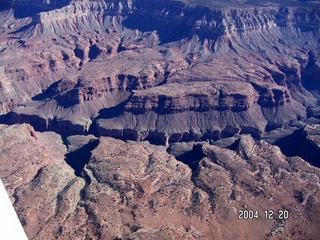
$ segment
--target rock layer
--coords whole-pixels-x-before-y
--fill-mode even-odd
[[[174,1],[108,1],[6,1],[0,8],[0,122],[12,125],[0,125],[0,174],[29,239],[288,239],[316,239],[319,235],[320,170],[303,160],[299,156],[314,164],[319,155],[318,126],[309,124],[319,121],[319,42],[320,13],[317,1],[283,1],[285,8],[272,1],[215,1],[209,3],[198,0]],[[287,212],[289,216],[285,219],[266,219],[267,210]],[[241,220],[241,211],[258,211],[258,218]],[[289,157],[284,156],[278,147],[265,142],[262,137],[280,146]],[[295,146],[293,153],[285,149],[289,147]]]
[[[78,177],[75,176],[72,169],[64,163],[62,154],[57,155],[57,149],[63,147],[56,134],[51,132],[45,133],[36,132],[29,125],[14,125],[1,127],[1,133],[6,135],[7,143],[1,143],[2,153],[0,175],[10,193],[15,207],[29,239],[49,239],[53,238],[74,239],[114,239],[118,238],[127,239],[137,238],[148,239],[210,239],[214,238],[229,239],[277,239],[281,238],[298,239],[304,238],[315,239],[319,236],[319,211],[320,187],[319,182],[320,174],[319,169],[311,166],[298,157],[285,157],[278,148],[263,141],[257,142],[248,135],[242,135],[235,152],[205,143],[197,143],[186,151],[191,151],[185,164],[176,160],[173,156],[165,152],[165,147],[152,145],[146,142],[126,142],[101,136],[96,147],[87,149],[88,160],[79,157],[78,161],[86,161]],[[265,210],[288,211],[289,215],[288,219],[266,219]],[[69,137],[69,143],[77,145],[68,149],[75,152],[88,142],[88,137]],[[258,211],[260,218],[249,219],[239,219],[241,209]],[[34,152],[41,149],[37,166],[32,162],[26,152]],[[55,141],[50,140],[50,145],[44,145],[43,136],[57,137]],[[19,151],[19,162],[14,157],[16,151],[13,147],[23,143]],[[18,180],[14,177],[23,172],[28,177]],[[13,174],[7,175],[6,168],[9,164]],[[193,171],[188,167],[193,165]]]
[[[3,11],[4,24],[2,28],[2,75],[0,92],[3,114],[11,111],[10,122],[29,122],[40,130],[48,129],[68,135],[87,132],[91,129],[98,129],[101,134],[128,129],[138,135],[142,132],[134,126],[127,127],[125,123],[129,115],[143,131],[155,132],[154,123],[149,124],[148,111],[160,119],[167,114],[172,118],[179,118],[184,111],[186,118],[195,118],[192,124],[197,132],[205,133],[217,129],[222,130],[229,126],[236,129],[250,129],[256,137],[263,131],[285,126],[293,122],[307,117],[308,108],[317,106],[317,61],[319,53],[319,14],[316,3],[306,3],[299,8],[290,6],[298,3],[287,2],[289,7],[265,6],[253,6],[246,2],[232,7],[218,3],[208,6],[172,1],[150,3],[141,1],[73,1],[66,6],[19,19],[15,26],[11,24],[15,20],[13,12]],[[203,116],[196,112],[205,112],[211,116],[228,115],[228,123],[218,122],[213,128],[210,123],[201,124]],[[176,126],[162,128],[159,135],[182,134],[189,133],[192,127],[188,126],[178,131]],[[115,121],[124,123],[114,128],[108,121]],[[20,40],[8,40],[9,33]],[[67,130],[61,132],[61,126],[67,126]],[[133,139],[129,134],[123,139]],[[172,95],[178,88],[180,93]],[[208,138],[202,134],[201,138]]]

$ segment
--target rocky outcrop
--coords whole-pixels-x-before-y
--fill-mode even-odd
[[[74,136],[67,139],[69,153],[65,156],[68,163],[77,168],[75,173],[63,160],[67,151],[58,135],[51,132],[41,133],[34,131],[30,125],[0,126],[2,136],[6,136],[6,141],[1,143],[1,153],[0,176],[6,187],[29,239],[44,239],[61,238],[65,239],[88,238],[114,239],[118,238],[179,239],[231,239],[282,238],[287,237],[291,239],[316,238],[319,234],[318,223],[320,190],[319,185],[320,171],[298,157],[285,157],[278,148],[263,141],[256,141],[248,135],[241,136],[234,151],[205,143],[195,143],[193,147],[185,144],[175,144],[170,151],[181,159],[182,163],[166,152],[164,147],[152,145],[146,142],[127,142],[105,137],[96,140],[93,136]],[[272,218],[268,212],[272,210],[278,219]],[[254,211],[249,216],[245,211]]]
[[[0,142],[1,146],[1,157],[2,155],[0,176],[6,187],[8,187],[10,197],[14,194],[13,190],[32,180],[39,170],[46,165],[51,164],[65,164],[63,159],[66,152],[66,148],[63,144],[60,136],[51,132],[43,133],[37,132],[29,125],[24,124],[20,125],[11,125],[13,126],[0,125],[0,130],[2,138]],[[53,145],[49,144],[51,142],[56,142]]]
[[[96,31],[102,30],[106,27],[105,22],[101,21],[104,16],[101,14],[125,16],[129,17],[128,21],[123,22],[130,28],[146,29],[151,28],[157,29],[162,39],[166,41],[172,37],[173,32],[164,30],[169,27],[171,31],[180,29],[179,32],[185,35],[188,30],[190,35],[199,33],[204,34],[210,38],[236,33],[250,32],[252,31],[271,28],[276,26],[283,27],[292,27],[314,29],[319,29],[320,23],[319,16],[319,12],[307,7],[303,8],[287,8],[265,7],[255,8],[249,5],[240,8],[220,7],[216,7],[214,2],[212,7],[187,5],[178,1],[155,1],[151,4],[148,2],[115,0],[117,1],[76,1],[71,5],[67,6],[60,11],[49,12],[41,13],[34,18],[35,23],[40,23],[39,28],[42,34],[48,34],[50,30],[56,33],[56,30],[64,30],[55,22],[60,22],[69,12],[73,14],[82,15]],[[143,19],[148,19],[151,21],[143,27],[139,22]],[[48,7],[56,6],[56,2],[49,2]],[[101,19],[99,20],[93,18],[93,13],[99,13],[95,16]],[[76,27],[72,30],[76,31]]]
[[[163,73],[157,73],[157,76],[146,76],[148,75],[138,76],[121,74],[114,76],[95,79],[94,81],[88,80],[79,79],[76,85],[72,89],[68,91],[64,91],[56,95],[57,102],[68,106],[68,104],[71,106],[78,104],[89,101],[94,101],[102,98],[111,93],[115,91],[120,91],[127,92],[139,89],[143,89],[152,87],[159,82],[160,82],[163,77]]]
[[[317,124],[313,125],[306,125],[301,133],[301,138],[299,155],[303,158],[305,159],[312,164],[319,167],[320,165],[320,160],[319,162],[320,156],[320,141],[319,134],[320,126]]]
[[[309,3],[304,8],[267,6],[253,6],[246,2],[239,8],[230,8],[227,3],[213,3],[206,6],[201,6],[174,1],[152,3],[137,1],[74,1],[66,6],[49,11],[33,14],[31,18],[21,18],[15,26],[9,24],[16,19],[11,13],[4,19],[3,36],[11,31],[19,40],[2,43],[3,67],[0,92],[2,113],[12,112],[11,121],[35,123],[40,121],[29,120],[37,116],[45,123],[40,129],[49,129],[59,132],[78,133],[98,129],[99,133],[129,139],[144,139],[148,135],[157,136],[158,131],[161,136],[174,135],[171,139],[205,139],[218,136],[216,130],[233,129],[227,133],[253,133],[256,137],[263,131],[286,126],[293,122],[307,117],[307,108],[318,106],[316,94],[318,42],[319,12]],[[176,126],[167,122],[178,124],[177,118],[182,117],[195,120]],[[169,118],[162,124],[147,119],[150,114],[156,119]],[[67,123],[69,129],[65,131],[58,130]]]
[[[309,164],[300,157],[317,166],[319,147],[319,125],[309,125],[319,118],[319,4],[308,1],[286,1],[287,7],[279,6],[272,1],[247,1],[127,1],[49,1],[25,0],[0,6],[0,114],[0,122],[13,125],[0,125],[0,176],[8,191],[29,239],[267,239],[315,239],[320,235],[318,217],[320,213],[319,169]],[[262,137],[280,146],[287,156],[283,155],[279,148],[264,141]],[[270,217],[269,210],[274,212],[277,219]]]
[[[202,148],[205,156],[199,163],[199,168],[195,175],[195,183],[210,192],[211,206],[215,208],[215,212],[222,212],[224,200],[230,201],[234,200],[236,204],[240,204],[235,209],[249,209],[268,208],[267,205],[272,201],[274,205],[279,201],[278,206],[289,206],[291,201],[294,206],[298,202],[302,203],[313,202],[313,200],[306,200],[306,195],[311,196],[298,187],[298,183],[292,185],[290,174],[295,174],[307,176],[307,174],[295,172],[300,168],[302,161],[298,157],[285,159],[277,147],[271,146],[263,141],[257,143],[248,136],[243,136],[240,140],[238,150],[239,156],[232,152],[215,146],[203,145]],[[283,234],[291,237],[289,238],[300,238],[296,235],[299,230],[288,220],[286,221],[264,222],[254,221],[253,225],[266,224],[270,227],[266,237],[272,237],[279,238]],[[275,184],[268,181],[276,182],[279,187],[279,192],[275,195],[269,187]],[[251,194],[245,194],[249,197],[243,202],[242,194],[246,192]],[[296,211],[301,211],[303,217],[309,210],[298,210],[299,206]],[[318,233],[310,228],[310,230],[315,237]],[[290,198],[289,199],[281,198],[282,193]],[[308,176],[303,181],[308,185]],[[295,210],[289,210],[294,215],[296,214]],[[302,226],[304,221],[300,218]],[[300,198],[301,195],[305,196]]]
[[[275,130],[270,132],[270,136],[266,138],[270,143],[278,145],[286,156],[299,156],[314,166],[319,167],[320,165],[319,161],[320,157],[319,138],[319,124],[309,123],[307,124],[303,124],[300,126],[296,126],[291,128],[280,130]]]
[[[276,16],[276,24],[283,27],[290,26],[307,29],[318,29],[319,27],[320,22],[319,13],[315,11],[305,8],[294,8],[294,9],[286,7],[283,7],[279,9],[279,10],[275,16]]]
[[[157,115],[157,113],[151,112],[144,114],[135,115],[130,113],[126,113],[118,117],[105,119],[97,119],[97,126],[96,130],[98,135],[115,137],[121,139],[141,141],[142,140],[147,140],[155,144],[165,145],[169,143],[182,141],[219,140],[217,139],[233,136],[239,134],[249,133],[258,138],[264,129],[267,123],[262,117],[262,113],[256,109],[252,109],[250,114],[245,112],[241,114],[243,126],[238,123],[236,115],[231,111],[220,112],[216,111],[188,113],[165,114]],[[261,118],[262,121],[256,124],[256,118]],[[192,120],[198,119],[196,125]],[[124,123],[126,127],[124,128]]]
[[[76,202],[77,196],[84,182],[80,179],[75,177],[73,169],[64,162],[64,156],[67,150],[62,141],[60,136],[52,132],[39,133],[34,130],[30,125],[24,124],[10,126],[0,125],[1,138],[0,142],[1,150],[1,163],[0,176],[13,203],[16,211],[29,239],[39,239],[44,236],[37,237],[38,233],[44,230],[48,225],[43,223],[49,221],[53,221],[58,212],[66,214],[73,209],[72,202]],[[68,206],[62,210],[61,202],[68,201]],[[55,221],[60,221],[63,216],[59,215],[59,219]],[[52,238],[52,234],[44,238]]]
[[[223,83],[214,83],[204,82],[206,83],[196,82],[198,83],[182,84],[168,84],[164,86],[161,86],[146,90],[134,91],[133,95],[123,109],[128,112],[139,113],[144,113],[148,111],[154,111],[160,114],[164,114],[191,111],[198,111],[203,112],[211,110],[219,110],[217,111],[230,110],[236,112],[244,111],[248,110],[255,100],[257,98],[256,93],[249,84],[242,84],[238,82],[231,83],[230,85]]]

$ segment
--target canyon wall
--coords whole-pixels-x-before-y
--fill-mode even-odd
[[[320,193],[319,189],[320,123],[319,93],[320,85],[320,14],[319,1],[253,1],[212,1],[192,0],[176,1],[138,0],[120,1],[104,0],[42,1],[32,0],[18,1],[0,0],[0,175],[29,239],[199,239],[316,239],[319,235]],[[249,210],[255,211],[252,219],[243,219],[240,214]],[[279,213],[288,213],[288,217],[280,217]],[[269,217],[271,209],[277,218]]]
[[[286,238],[295,239],[308,238],[315,239],[319,234],[318,222],[319,216],[319,185],[320,171],[298,157],[285,157],[278,148],[263,141],[255,141],[250,135],[242,135],[236,150],[223,149],[203,142],[192,145],[189,151],[191,156],[185,164],[166,152],[164,147],[152,145],[147,142],[127,142],[107,137],[96,139],[92,136],[73,136],[66,139],[66,147],[58,134],[51,132],[39,133],[28,124],[10,126],[0,125],[1,136],[6,136],[6,142],[0,141],[1,160],[0,175],[7,189],[24,228],[29,239],[49,239],[53,238],[74,239],[130,239],[134,238],[147,239],[235,239],[271,239]],[[250,220],[244,218],[240,212],[253,209],[255,217]],[[266,211],[272,210],[279,219],[269,218]],[[285,217],[279,215],[278,211],[285,212]],[[68,150],[65,161],[63,155]]]
[[[240,7],[226,7],[204,6],[173,1],[72,1],[68,6],[57,6],[53,0],[47,3],[56,9],[40,12],[26,18],[21,18],[15,26],[4,25],[2,31],[21,40],[2,41],[2,54],[5,58],[2,69],[1,111],[9,122],[29,122],[39,130],[49,129],[69,135],[75,133],[92,131],[95,135],[118,131],[117,135],[127,138],[120,133],[124,129],[129,129],[139,135],[161,128],[160,135],[187,134],[196,131],[200,134],[228,128],[238,129],[235,133],[248,130],[257,137],[266,131],[285,126],[308,117],[308,109],[318,107],[317,98],[320,12],[308,4],[297,7],[267,6],[253,6],[247,3]],[[178,119],[183,112],[185,118],[195,119],[181,128],[171,124],[153,122],[148,119],[150,114],[159,118]],[[14,13],[6,12],[7,23],[15,19]],[[61,131],[58,122],[68,123],[68,130]],[[25,2],[12,2],[13,6],[21,6]],[[227,115],[228,121],[220,120]],[[34,1],[39,7],[44,4]]]

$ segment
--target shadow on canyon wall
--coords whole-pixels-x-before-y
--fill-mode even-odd
[[[56,0],[46,1],[36,0],[32,2],[32,3],[21,0],[11,1],[13,0],[2,1],[0,7],[0,11],[7,10],[13,8],[14,10],[14,14],[15,18],[20,18],[31,17],[39,13],[44,11],[48,11],[68,5],[70,2],[70,0]]]
[[[89,143],[78,149],[72,152],[66,154],[65,157],[66,162],[75,170],[75,174],[78,176],[81,176],[83,168],[89,161],[91,157],[91,153],[93,149],[94,149],[98,146],[99,142],[99,140],[90,140]]]

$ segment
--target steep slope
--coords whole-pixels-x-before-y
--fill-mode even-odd
[[[69,5],[21,19],[15,24],[14,12],[4,11],[1,15],[3,19],[1,51],[1,95],[2,113],[10,112],[5,122],[28,122],[40,130],[50,129],[66,135],[85,133],[91,131],[96,134],[108,135],[125,139],[151,139],[166,136],[172,141],[181,140],[184,134],[189,140],[205,139],[217,136],[226,128],[232,128],[234,133],[250,133],[257,137],[267,130],[277,128],[308,117],[308,109],[318,107],[317,99],[318,93],[319,18],[320,14],[316,4],[302,4],[298,7],[263,6],[255,7],[249,3],[244,4],[234,3],[227,6],[197,6],[175,1],[73,1]],[[178,119],[194,119],[179,126]],[[180,94],[172,95],[172,89],[181,89]],[[14,6],[21,6],[22,2],[14,2]],[[246,94],[236,91],[240,87]],[[57,7],[53,1],[49,7]],[[230,85],[236,86],[234,90],[230,90]],[[126,128],[132,133],[126,135]]]
[[[195,144],[191,150],[191,156],[186,163],[194,165],[193,171],[186,165],[178,161],[161,146],[152,145],[146,142],[126,142],[102,136],[94,146],[88,140],[92,137],[74,136],[67,141],[74,144],[78,141],[78,147],[69,146],[70,154],[65,156],[70,160],[72,152],[78,152],[77,164],[78,178],[74,175],[73,171],[63,160],[66,149],[62,144],[58,135],[52,132],[43,133],[35,132],[30,125],[0,126],[1,135],[6,137],[6,142],[0,141],[1,153],[0,176],[11,196],[15,207],[29,239],[161,239],[317,239],[319,232],[320,171],[298,157],[286,158],[278,148],[263,141],[255,141],[248,135],[242,135],[235,152],[205,143]],[[75,162],[69,161],[74,167]],[[271,217],[269,211],[275,214]],[[45,139],[51,143],[46,144]]]
[[[214,1],[192,0],[175,1],[139,0],[74,0],[70,1],[0,0],[0,123],[0,174],[29,239],[297,239],[319,239],[320,196],[319,145],[320,35],[320,1],[249,1],[244,0]],[[283,155],[279,148],[269,143],[277,144],[287,156]]]
[[[319,127],[320,51],[320,1],[210,1],[195,0],[175,1],[102,0],[92,1],[0,1],[0,122],[11,125],[0,125],[0,174],[30,239],[133,239],[317,239],[319,235],[319,177],[319,139]],[[289,212],[288,219],[266,219],[269,214],[268,210]],[[260,217],[252,219],[239,219],[240,211],[257,210]],[[288,157],[284,156],[278,147],[271,145],[260,138],[279,145]]]

